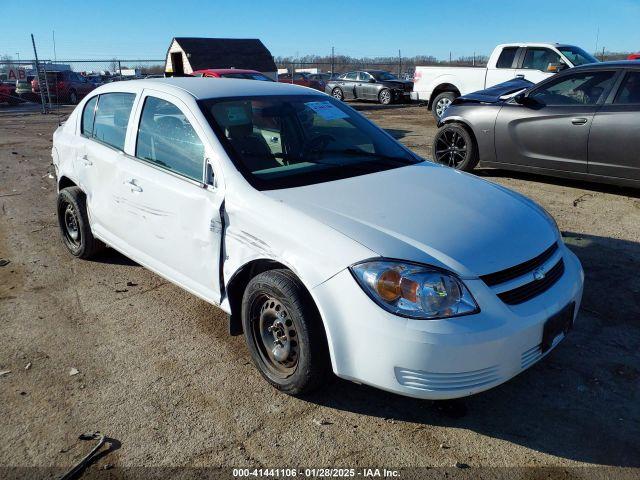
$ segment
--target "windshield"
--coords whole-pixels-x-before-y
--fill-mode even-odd
[[[264,75],[260,73],[247,72],[245,73],[229,73],[220,75],[224,78],[229,78],[246,79],[253,80],[268,81],[272,81],[271,79]]]
[[[564,46],[557,49],[575,66],[592,63],[598,62],[598,60],[594,57],[580,48],[573,46]]]
[[[389,72],[381,71],[372,71],[370,72],[369,72],[375,79],[379,81],[398,80],[398,78],[394,75]]]
[[[312,95],[292,95],[213,99],[201,101],[201,107],[237,168],[254,187],[260,190],[267,190],[313,184],[400,167],[420,162],[419,158],[415,156],[351,108],[326,96]]]

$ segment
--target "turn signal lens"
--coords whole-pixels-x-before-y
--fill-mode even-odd
[[[388,269],[390,270],[383,271],[378,277],[375,284],[375,288],[380,297],[386,301],[391,302],[397,300],[401,294],[401,274],[396,270]]]

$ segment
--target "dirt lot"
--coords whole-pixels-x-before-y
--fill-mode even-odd
[[[73,260],[59,241],[54,209],[55,183],[47,176],[52,135],[58,118],[0,106],[0,258],[11,261],[0,269],[0,371],[11,370],[0,378],[0,466],[72,466],[91,446],[77,439],[79,433],[98,430],[119,441],[119,447],[90,468],[94,471],[109,463],[118,466],[416,466],[449,467],[457,462],[471,466],[519,467],[563,467],[597,465],[640,468],[640,192],[492,170],[477,172],[484,177],[521,192],[543,205],[557,220],[567,242],[582,261],[587,277],[584,299],[575,330],[547,359],[496,389],[456,402],[416,401],[336,379],[321,392],[304,400],[287,397],[268,387],[251,364],[242,337],[228,337],[224,314],[111,250],[95,261]],[[360,109],[418,153],[428,154],[435,126],[428,112],[421,107],[361,105]]]

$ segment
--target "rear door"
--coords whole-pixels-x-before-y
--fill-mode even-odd
[[[531,101],[523,105],[512,101],[504,105],[496,119],[495,139],[497,160],[502,163],[587,173],[587,150],[590,128],[595,114],[611,89],[616,71],[582,71],[557,77],[534,88],[527,94]]]
[[[640,180],[640,151],[637,146],[640,135],[640,68],[625,73],[619,87],[616,92],[611,94],[608,100],[597,113],[594,118],[589,139],[589,152],[588,171],[593,174]]]
[[[120,216],[118,234],[125,247],[136,260],[172,280],[198,296],[214,303],[220,303],[220,288],[221,206],[223,199],[222,178],[217,174],[215,186],[204,183],[205,159],[208,155],[204,128],[188,106],[173,95],[146,89],[139,104],[128,154],[121,158],[116,202]]]
[[[136,93],[120,92],[112,92],[93,97],[85,104],[81,121],[81,143],[76,160],[79,185],[87,195],[87,206],[92,228],[100,237],[102,233],[118,227],[119,219],[113,199],[113,191],[120,161],[123,156],[127,132],[127,128],[136,96]]]
[[[509,80],[515,77],[515,68],[519,53],[520,48],[516,46],[512,47],[504,47],[494,67],[487,69],[485,81],[485,88],[487,88]]]
[[[352,99],[356,98],[355,88],[358,78],[358,72],[350,72],[345,74],[344,78],[340,79],[338,83],[342,89],[345,99]]]
[[[558,72],[558,67],[561,63],[561,58],[559,54],[550,48],[542,47],[527,47],[518,63],[514,76],[520,76],[534,83],[537,83],[553,75]]]

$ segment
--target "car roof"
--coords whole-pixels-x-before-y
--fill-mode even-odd
[[[613,68],[636,67],[640,67],[640,63],[636,60],[618,60],[616,61],[610,61],[594,63],[589,64],[585,64],[575,67],[569,70],[573,71],[577,69],[602,69]]]
[[[136,90],[147,88],[169,93],[187,93],[197,99],[271,95],[326,95],[318,90],[292,84],[254,80],[223,78],[213,81],[209,78],[199,77],[174,77],[172,78],[142,79],[116,82],[102,86],[95,90],[96,93],[106,93],[110,91],[125,92],[128,86],[134,86]]]

